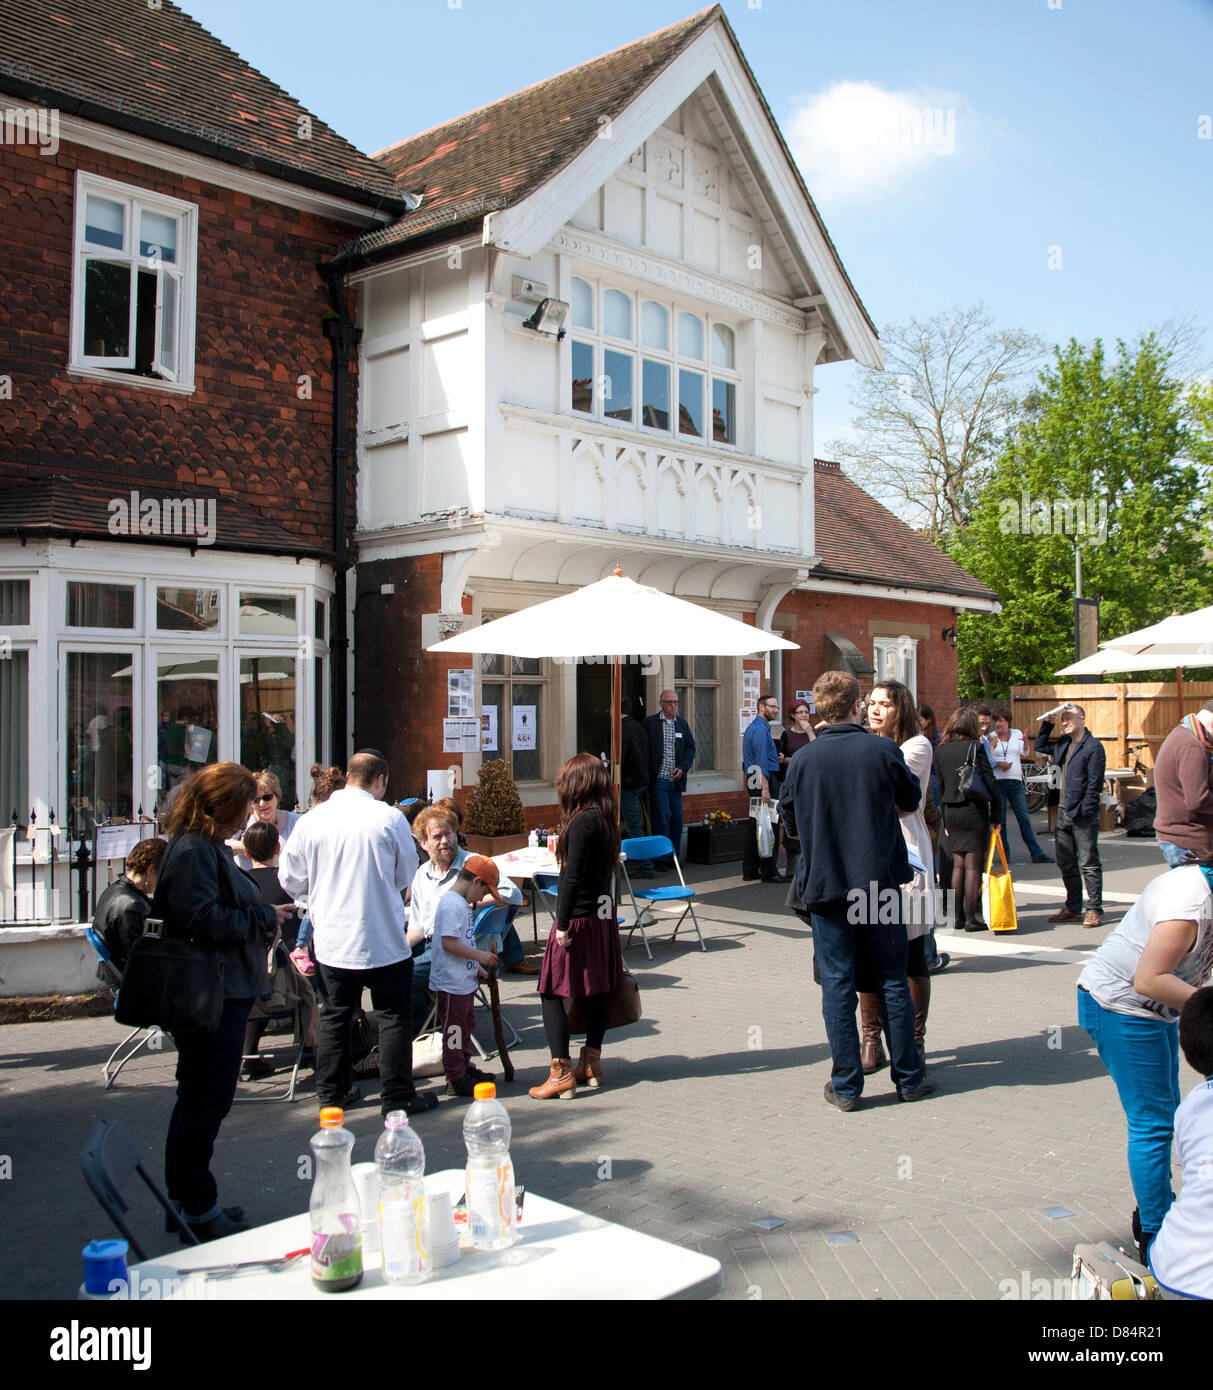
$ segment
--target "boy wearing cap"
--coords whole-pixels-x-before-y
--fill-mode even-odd
[[[448,1094],[472,1098],[476,1082],[493,1081],[494,1075],[480,1071],[471,1064],[476,984],[497,966],[497,954],[476,949],[474,925],[475,910],[487,896],[500,905],[506,905],[498,893],[499,871],[495,863],[483,855],[468,855],[452,885],[439,901],[434,918],[434,942],[429,987],[437,1003],[437,1027],[442,1031],[443,1065],[448,1084]]]

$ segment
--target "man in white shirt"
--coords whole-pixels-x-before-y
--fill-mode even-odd
[[[1008,805],[1016,817],[1021,836],[1034,864],[1052,863],[1035,837],[1027,806],[1026,792],[1022,776],[1022,758],[1025,751],[1025,740],[1021,731],[1010,727],[1010,711],[1000,707],[993,716],[993,728],[987,739],[987,747],[1001,802],[1001,833],[1004,847],[1009,859],[1010,851],[1007,828]]]
[[[318,1104],[348,1106],[360,1097],[351,1085],[352,1025],[365,988],[369,988],[378,1019],[382,1113],[402,1109],[412,1116],[437,1105],[434,1095],[417,1096],[412,1077],[411,990],[413,967],[406,931],[402,894],[417,871],[417,853],[407,820],[398,810],[383,803],[389,772],[387,761],[373,749],[354,754],[347,767],[345,787],[300,818],[281,855],[278,881],[293,898],[306,897],[314,929],[313,950],[318,964],[322,1001],[317,1043],[316,1081]]]

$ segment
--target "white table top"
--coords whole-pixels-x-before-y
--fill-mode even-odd
[[[554,855],[544,846],[536,848],[526,847],[493,857],[493,861],[506,876],[512,878],[532,879],[536,873],[559,874],[559,866]]]
[[[721,1266],[715,1259],[633,1231],[544,1198],[527,1189],[518,1243],[503,1252],[473,1251],[464,1239],[461,1259],[418,1286],[387,1284],[379,1267],[367,1267],[359,1287],[342,1294],[322,1293],[313,1284],[306,1255],[281,1273],[256,1273],[210,1280],[188,1273],[191,1268],[280,1256],[310,1245],[309,1219],[306,1212],[229,1237],[131,1266],[131,1279],[160,1281],[165,1296],[183,1301],[445,1299],[652,1299],[707,1298],[721,1288]],[[426,1176],[427,1185],[445,1185],[455,1204],[465,1191],[465,1171],[455,1168]]]

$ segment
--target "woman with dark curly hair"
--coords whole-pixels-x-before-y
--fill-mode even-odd
[[[218,1131],[232,1104],[241,1064],[245,1029],[254,999],[267,993],[266,950],[279,924],[295,911],[290,903],[277,908],[266,906],[254,881],[237,869],[223,841],[246,826],[257,785],[253,774],[238,764],[228,762],[202,767],[183,783],[168,816],[169,839],[160,870],[150,916],[164,920],[166,932],[212,949],[221,959],[224,1003],[217,1029],[180,1028],[173,1034],[177,1052],[177,1100],[169,1124],[165,1154],[166,1187],[196,1237],[205,1241],[248,1229],[240,1207],[221,1208],[209,1165]]]
[[[609,995],[622,976],[622,960],[612,887],[620,860],[620,819],[616,793],[606,766],[591,753],[579,753],[562,764],[555,782],[562,809],[556,853],[560,870],[556,915],[548,940],[539,979],[544,1029],[551,1056],[549,1080],[528,1092],[535,1100],[575,1096],[577,1083],[595,1088],[602,1084],[601,1051],[607,1024]],[[579,998],[587,1022],[586,1041],[576,1068],[571,1067],[570,1033],[565,998]]]

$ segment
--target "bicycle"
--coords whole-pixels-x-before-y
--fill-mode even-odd
[[[1024,780],[1027,807],[1030,812],[1036,812],[1046,805],[1049,793],[1059,788],[1061,780],[1061,772],[1059,767],[1052,763],[1051,759],[1046,759],[1045,763],[1030,775],[1025,775]]]

